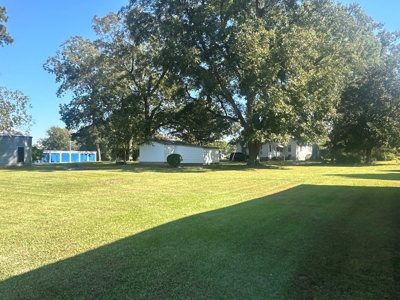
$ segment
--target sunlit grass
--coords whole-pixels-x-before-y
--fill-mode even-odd
[[[239,164],[223,164],[215,166],[185,166],[175,169],[164,166],[97,164],[77,165],[49,165],[0,169],[0,299],[4,299],[105,298],[119,299],[130,298],[217,298],[312,299],[313,297],[331,299],[395,298],[400,295],[399,275],[395,269],[399,264],[399,243],[396,239],[400,224],[397,220],[400,210],[400,167],[394,163],[368,166],[334,166],[281,164],[273,168],[249,169]]]

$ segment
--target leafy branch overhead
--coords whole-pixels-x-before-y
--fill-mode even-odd
[[[6,8],[1,6],[0,7],[0,46],[4,46],[4,44],[10,44],[14,41],[7,31],[7,30],[6,26],[2,24],[8,21],[8,18],[6,12]]]
[[[4,87],[0,87],[0,131],[5,131],[9,132],[12,127],[23,128],[28,131],[29,127],[32,122],[32,117],[26,111],[31,107],[29,103],[29,98],[20,91],[13,91],[8,89]]]
[[[22,128],[28,131],[32,122],[32,116],[27,112],[30,107],[29,98],[20,91],[16,90],[17,91],[10,90],[4,87],[0,86],[0,132],[5,131],[10,133],[13,127],[17,127]],[[1,23],[7,22],[8,18],[6,14],[6,8],[1,6],[0,7],[0,46],[4,46],[4,44],[10,44],[14,41],[8,33],[6,27]]]

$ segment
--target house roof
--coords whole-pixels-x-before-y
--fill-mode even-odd
[[[0,131],[0,136],[20,136],[29,137],[31,136],[21,130],[14,128],[12,128],[8,131]]]
[[[165,145],[185,146],[199,148],[214,149],[219,149],[218,147],[214,147],[206,146],[196,145],[181,141],[169,140],[155,138],[150,141],[152,142],[156,142]]]

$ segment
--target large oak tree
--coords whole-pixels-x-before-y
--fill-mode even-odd
[[[285,140],[291,135],[301,142],[307,142],[327,133],[329,121],[334,114],[346,79],[376,47],[373,37],[373,23],[357,5],[345,6],[326,0],[309,0],[299,1],[289,0],[249,1],[245,0],[231,1],[222,0],[200,1],[162,0],[132,0],[128,22],[133,37],[150,41],[154,39],[163,41],[162,54],[165,58],[162,62],[170,73],[179,76],[180,80],[189,86],[194,97],[202,96],[219,108],[231,120],[237,121],[242,128],[242,140],[247,143],[250,154],[249,165],[256,165],[259,161],[259,151],[264,141]]]

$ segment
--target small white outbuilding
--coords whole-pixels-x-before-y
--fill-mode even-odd
[[[166,163],[168,155],[175,153],[181,155],[183,159],[181,163],[184,164],[210,164],[219,163],[219,156],[220,152],[218,148],[194,145],[180,141],[167,140],[161,139],[154,139],[148,143],[141,144],[139,148],[139,159],[140,163]]]
[[[0,132],[0,165],[4,166],[17,165],[30,165],[32,162],[32,137],[18,129],[13,128],[7,132],[6,131]]]

